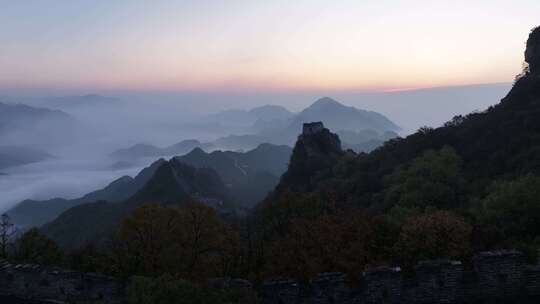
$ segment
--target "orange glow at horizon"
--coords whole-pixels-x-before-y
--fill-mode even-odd
[[[235,0],[227,1],[188,1],[164,3],[119,0],[112,2],[81,4],[66,2],[64,6],[52,6],[46,2],[2,4],[0,16],[7,26],[0,28],[0,87],[52,87],[151,90],[355,90],[388,91],[430,87],[485,83],[511,82],[520,71],[523,55],[523,44],[530,29],[538,23],[536,11],[540,11],[540,2],[528,0],[484,2],[419,0],[406,4],[399,1],[361,1],[346,0],[336,3],[320,0],[291,2],[283,0],[268,2]]]

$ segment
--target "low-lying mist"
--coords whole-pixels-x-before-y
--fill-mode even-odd
[[[344,104],[362,109],[376,111],[386,116],[403,129],[402,135],[407,135],[422,126],[438,126],[458,114],[466,114],[475,110],[485,110],[488,106],[498,103],[511,84],[454,87],[398,92],[374,93],[343,91],[325,92],[252,92],[240,93],[222,92],[200,93],[157,93],[109,92],[106,96],[90,95],[57,98],[53,97],[0,97],[0,102],[8,104],[22,103],[35,107],[59,110],[69,116],[69,122],[49,120],[31,120],[16,128],[4,129],[0,126],[0,146],[27,146],[41,150],[53,156],[47,160],[15,167],[0,169],[0,187],[0,213],[25,199],[75,198],[105,186],[117,178],[126,175],[132,176],[156,159],[119,160],[111,157],[112,152],[140,143],[150,144],[159,147],[166,147],[188,139],[196,139],[203,143],[211,142],[223,136],[254,133],[252,126],[243,126],[234,121],[227,123],[213,121],[210,115],[226,109],[248,110],[254,107],[269,104],[281,105],[294,112],[298,112],[322,96],[330,96]]]
[[[127,169],[115,170],[111,169],[109,162],[96,159],[53,159],[41,162],[4,170],[5,175],[0,175],[0,212],[3,212],[12,207],[16,204],[26,199],[43,200],[60,197],[69,199],[79,197],[89,192],[103,187],[118,177],[126,175],[132,176],[138,172],[143,166],[135,166]]]

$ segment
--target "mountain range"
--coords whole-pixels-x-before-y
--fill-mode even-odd
[[[290,147],[284,145],[278,146],[270,144],[261,144],[256,148],[245,153],[229,151],[214,151],[209,154],[198,148],[183,156],[175,157],[176,160],[199,168],[211,168],[215,170],[224,182],[230,189],[232,195],[240,206],[250,208],[265,197],[277,184],[282,173],[287,170],[287,166],[292,150]]]
[[[78,247],[87,242],[103,243],[109,239],[117,226],[124,217],[137,207],[144,203],[157,202],[180,205],[185,204],[195,199],[215,207],[222,212],[234,211],[234,205],[231,199],[229,190],[223,183],[218,175],[213,169],[203,168],[196,168],[182,163],[174,159],[167,161],[159,161],[152,176],[142,187],[126,200],[116,203],[103,201],[81,204],[71,208],[62,213],[51,222],[42,226],[41,230],[63,247],[70,248]]]
[[[279,177],[286,169],[291,152],[291,148],[284,146],[277,146],[266,144],[244,153],[227,151],[215,151],[209,154],[199,148],[195,148],[188,154],[173,158],[174,163],[183,163],[199,169],[207,168],[213,170],[226,187],[228,199],[235,202],[239,206],[251,207],[267,195],[279,181]],[[106,201],[112,203],[125,201],[136,194],[150,181],[156,178],[154,173],[167,161],[160,159],[144,169],[134,177],[124,176],[117,179],[104,188],[87,194],[77,199],[67,199],[57,198],[44,201],[26,200],[18,204],[7,212],[16,224],[23,227],[40,226],[54,219],[63,212],[75,206],[98,201]],[[138,198],[146,197],[152,200],[158,200],[157,196],[139,194]],[[168,196],[158,192],[160,200]],[[144,193],[154,193],[148,190]]]
[[[263,121],[282,120],[291,118],[294,114],[282,106],[272,105],[265,105],[263,106],[257,107],[250,110],[227,110],[210,115],[203,120],[205,121],[220,124],[225,126],[230,125],[251,125],[257,123],[257,121]]]
[[[247,133],[242,135],[231,135],[219,138],[214,141],[203,143],[196,140],[186,140],[171,146],[162,148],[147,144],[137,144],[131,147],[114,151],[111,155],[117,159],[133,159],[151,156],[155,157],[177,155],[186,153],[197,146],[206,151],[215,149],[234,150],[246,150],[253,149],[261,144],[268,143],[279,145],[293,145],[303,122],[316,121],[321,121],[344,137],[344,147],[361,152],[369,152],[387,140],[399,136],[396,132],[400,130],[398,126],[387,118],[379,113],[357,109],[353,107],[346,106],[330,98],[326,97],[318,100],[302,111],[295,114],[279,106],[267,105],[247,111],[243,110],[233,110],[225,111],[209,116],[209,122],[219,125],[247,125]]]
[[[324,97],[317,100],[311,105],[300,112],[288,117],[274,117],[270,120],[261,120],[257,121],[253,128],[254,134],[234,135],[217,139],[213,145],[230,149],[235,149],[257,145],[264,142],[276,144],[282,144],[292,146],[296,140],[298,133],[301,129],[304,122],[319,121],[323,122],[329,128],[344,134],[348,134],[347,139],[347,144],[351,146],[363,144],[373,140],[377,140],[381,143],[385,140],[398,136],[395,132],[401,130],[397,125],[381,114],[371,111],[367,111],[344,105],[328,97]],[[349,135],[357,133],[357,137]]]
[[[220,138],[215,141],[213,145],[230,149],[236,149],[255,146],[265,142],[275,144],[282,144],[292,146],[296,140],[298,133],[304,122],[317,121],[321,121],[330,128],[350,135],[353,132],[357,132],[359,136],[347,136],[353,142],[347,142],[346,146],[366,152],[389,138],[397,137],[396,132],[400,130],[398,126],[383,115],[375,112],[362,110],[346,106],[328,97],[325,97],[318,100],[302,111],[288,118],[276,119],[264,123],[260,121],[254,127],[255,134],[235,135]]]
[[[210,150],[214,146],[210,143],[202,143],[197,140],[185,140],[170,146],[162,148],[147,144],[137,144],[125,149],[120,149],[111,153],[111,156],[116,159],[126,160],[147,157],[158,157],[167,156],[182,155],[196,148],[200,148],[204,150]]]

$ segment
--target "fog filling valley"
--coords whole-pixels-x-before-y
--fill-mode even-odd
[[[0,213],[26,199],[41,200],[56,198],[77,198],[89,192],[102,188],[114,180],[125,175],[133,176],[160,157],[173,157],[165,152],[161,155],[128,159],[121,159],[113,156],[113,152],[139,144],[146,144],[164,148],[189,139],[194,139],[204,143],[212,143],[218,138],[233,135],[254,134],[253,121],[221,121],[215,114],[221,111],[235,109],[246,110],[268,104],[285,106],[289,111],[298,112],[307,107],[320,97],[329,96],[346,105],[361,109],[379,112],[401,127],[400,136],[405,136],[426,125],[436,127],[451,119],[455,115],[484,110],[499,101],[510,88],[510,84],[452,87],[384,93],[358,92],[257,92],[238,94],[227,92],[205,93],[162,93],[158,94],[123,92],[105,93],[101,95],[79,95],[72,97],[44,97],[34,93],[29,98],[26,92],[0,92],[0,102],[8,105],[23,104],[31,107],[62,111],[67,116],[15,122],[12,127],[0,128],[0,146],[30,148],[48,155],[42,159],[25,164],[0,168]],[[226,149],[215,143],[209,150]]]

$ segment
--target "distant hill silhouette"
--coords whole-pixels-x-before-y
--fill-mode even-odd
[[[23,146],[29,146],[43,148],[47,148],[70,142],[71,144],[76,137],[76,132],[80,131],[80,126],[78,121],[68,114],[62,111],[30,106],[23,104],[11,104],[1,103],[2,99],[0,99],[0,145]]]
[[[296,127],[306,122],[317,121],[321,121],[329,128],[333,130],[347,130],[352,131],[373,130],[381,132],[390,131],[399,131],[400,129],[397,125],[381,114],[376,112],[361,110],[354,107],[346,106],[329,97],[323,97],[315,102],[295,116],[294,120],[290,127]]]
[[[22,104],[8,104],[0,102],[0,137],[3,132],[14,130],[34,124],[42,122],[50,123],[67,122],[71,120],[70,116],[62,111],[43,108],[34,107]]]
[[[294,114],[285,108],[281,106],[273,105],[265,105],[258,107],[254,108],[249,111],[250,114],[257,118],[257,120],[267,121],[278,120],[282,120],[287,119],[293,116]]]
[[[293,113],[281,106],[273,105],[266,105],[247,110],[227,110],[209,116],[205,119],[214,123],[225,125],[251,125],[258,121],[286,120],[293,116]]]
[[[43,151],[31,148],[26,147],[14,146],[0,146],[0,169],[23,165],[27,164],[41,161],[52,158],[53,156]]]
[[[209,143],[202,143],[197,140],[185,140],[170,146],[162,148],[156,147],[152,145],[146,144],[137,144],[128,148],[118,150],[112,153],[111,152],[111,156],[117,159],[121,159],[123,160],[140,158],[147,157],[158,157],[167,156],[182,155],[196,148],[200,148],[204,150],[209,150],[214,146]]]
[[[80,107],[108,106],[115,105],[121,102],[121,100],[115,98],[103,96],[95,94],[90,94],[86,95],[66,96],[47,98],[41,98],[40,103],[52,108],[66,109]]]
[[[389,138],[397,137],[396,132],[400,130],[398,126],[383,115],[375,112],[362,110],[346,106],[328,97],[325,97],[318,100],[308,107],[299,113],[289,118],[283,119],[276,119],[268,121],[257,121],[253,127],[255,134],[235,135],[220,138],[213,143],[218,147],[230,149],[236,149],[256,146],[261,143],[283,144],[292,146],[304,122],[321,121],[327,126],[334,130],[349,134],[353,132],[359,133],[355,136],[349,136],[348,138],[352,142],[347,142],[345,146],[364,152],[368,152],[372,150],[374,146],[380,144]]]

